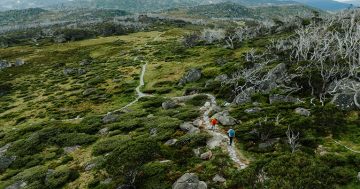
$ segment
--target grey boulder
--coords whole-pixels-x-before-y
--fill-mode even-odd
[[[236,96],[234,100],[233,99],[233,103],[237,104],[238,105],[246,104],[247,103],[251,102],[251,97],[254,93],[255,95],[255,89],[254,87],[250,87],[246,89]]]
[[[311,114],[312,113],[308,110],[304,108],[296,108],[295,111],[296,114],[303,116],[309,117]]]
[[[25,188],[27,185],[27,183],[23,181],[16,181],[16,182],[9,186],[4,189],[18,189]]]
[[[107,115],[103,117],[102,122],[105,124],[116,122],[118,120],[119,116],[113,113],[108,113]]]
[[[211,159],[213,155],[211,151],[207,151],[209,152],[206,152],[200,155],[200,158],[203,160],[210,160]]]
[[[270,103],[270,104],[279,103],[296,103],[300,102],[300,99],[290,96],[281,95],[277,94],[273,94],[275,95],[270,95],[269,99]]]
[[[171,100],[169,100],[162,103],[162,108],[166,110],[175,108],[179,105],[177,103]]]
[[[261,112],[262,109],[258,107],[253,107],[255,108],[251,108],[244,110],[245,113],[252,114],[256,113]]]
[[[166,146],[171,146],[175,145],[178,140],[176,139],[171,139],[166,142],[165,143]]]
[[[180,80],[178,85],[181,86],[185,85],[187,83],[195,82],[199,80],[200,80],[202,75],[201,70],[193,68],[194,69],[189,70]]]
[[[235,118],[231,117],[228,111],[225,111],[217,113],[211,117],[214,118],[218,120],[221,125],[228,126],[232,126],[237,124],[238,122]]]
[[[196,133],[200,133],[200,129],[196,127],[191,123],[190,122],[186,122],[182,124],[181,123],[180,128],[181,130],[185,131],[190,134]]]
[[[213,182],[218,183],[222,183],[226,182],[226,179],[218,174],[217,174],[213,177],[212,181],[213,179]]]
[[[194,173],[186,173],[181,177],[173,184],[172,189],[207,189],[207,184],[204,182],[199,180],[198,176]]]

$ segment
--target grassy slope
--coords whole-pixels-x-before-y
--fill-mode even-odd
[[[263,43],[267,43],[272,36],[255,40],[234,51],[217,46],[199,46],[184,50],[180,43],[180,36],[190,31],[182,29],[172,29],[164,32],[142,32],[129,35],[94,39],[58,45],[53,45],[38,47],[26,46],[9,48],[0,50],[1,59],[13,60],[21,58],[27,61],[27,65],[16,68],[11,68],[1,72],[0,80],[12,85],[11,94],[1,97],[1,107],[9,107],[0,112],[0,124],[6,135],[1,144],[11,141],[8,136],[13,135],[10,131],[16,128],[14,132],[21,131],[28,127],[30,123],[46,121],[53,119],[64,119],[73,118],[80,114],[84,116],[99,115],[118,108],[131,101],[134,97],[133,89],[136,87],[141,63],[133,59],[137,57],[149,61],[148,71],[145,76],[146,85],[143,89],[158,96],[178,96],[183,94],[186,88],[198,88],[204,86],[206,80],[213,78],[222,72],[231,72],[233,68],[240,68],[243,63],[242,55],[250,48],[262,49]],[[111,140],[117,141],[116,145],[121,146],[123,142],[129,139],[149,138],[149,130],[155,126],[160,131],[158,142],[162,143],[171,138],[183,138],[185,134],[177,129],[178,123],[191,120],[197,116],[198,107],[190,104],[172,111],[165,111],[160,108],[162,98],[151,100],[145,99],[131,108],[132,112],[123,115],[123,122],[112,124],[101,124],[97,130],[101,128],[111,128],[110,134],[105,136],[94,133],[92,135],[99,137],[95,143],[82,144],[81,149],[69,154],[73,159],[68,162],[62,163],[66,155],[56,150],[65,146],[52,144],[43,149],[36,158],[49,157],[41,164],[53,169],[64,165],[78,171],[80,175],[77,179],[66,184],[64,188],[87,188],[89,183],[97,179],[104,180],[109,176],[102,167],[91,171],[84,171],[84,166],[88,163],[103,158],[105,154],[93,155],[94,150],[99,147],[106,148],[112,145],[106,145],[101,143]],[[234,170],[225,155],[219,151],[215,151],[215,158],[211,161],[200,161],[192,156],[192,148],[197,147],[189,145],[175,150],[163,147],[166,154],[157,160],[170,159],[175,163],[168,165],[158,165],[157,169],[153,170],[150,165],[146,173],[154,172],[145,176],[143,187],[157,186],[161,188],[169,188],[173,182],[185,172],[189,171],[198,173],[201,179],[209,181],[216,174],[220,172],[229,178]],[[265,112],[253,116],[244,114],[243,110],[251,106],[249,104],[231,109],[231,114],[244,121],[235,127],[241,137],[252,129],[258,119],[266,115],[275,116],[279,113],[286,115],[285,119],[290,122],[297,118],[292,112],[296,105],[286,105],[278,106],[270,105],[265,102],[261,106]],[[201,68],[204,76],[202,80],[197,83],[190,84],[183,88],[176,87],[177,82],[188,69],[194,67]],[[86,68],[88,72],[82,76],[65,76],[61,73],[65,67],[80,67],[78,62],[90,56],[95,62]],[[13,176],[20,172],[26,172],[31,166],[27,165],[20,168],[10,168],[0,176],[0,188],[16,180]],[[354,126],[351,130],[338,137],[345,144],[358,149],[358,128]],[[325,138],[323,143],[329,153],[345,156],[352,153],[334,144],[330,138]],[[109,95],[105,101],[98,101],[99,96],[83,97],[80,93],[90,86],[102,89],[100,95]],[[262,158],[264,154],[247,150],[246,155],[255,159]],[[229,61],[224,68],[214,63],[219,57],[224,57]],[[346,114],[348,121],[354,123],[358,118],[358,112]],[[77,121],[68,123],[73,128],[84,126],[87,128],[90,124]],[[100,76],[100,82],[95,84],[89,84],[89,80]],[[274,153],[280,153],[286,147],[278,146]],[[120,76],[121,81],[117,84],[111,81]],[[247,145],[243,139],[239,138],[243,148]],[[211,187],[218,188],[223,186],[211,183]],[[14,139],[27,138],[29,133]],[[67,66],[54,66],[64,62]],[[148,114],[153,114],[155,118],[147,118]],[[126,130],[129,124],[130,130]]]

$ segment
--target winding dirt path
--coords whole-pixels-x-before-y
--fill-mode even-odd
[[[229,140],[227,135],[223,133],[221,129],[219,129],[211,130],[210,120],[210,116],[209,115],[215,108],[217,106],[216,99],[213,95],[209,94],[206,94],[209,98],[210,101],[206,102],[204,106],[201,109],[206,111],[203,114],[202,118],[205,130],[205,131],[209,133],[212,137],[207,143],[207,146],[211,149],[212,149],[219,146],[226,149],[229,155],[229,156],[237,166],[241,169],[245,169],[248,165],[248,161],[242,158],[240,157],[242,157],[236,147],[236,143],[234,142],[232,146],[229,145]]]
[[[340,143],[339,141],[333,140],[335,143],[341,146],[354,153],[359,153],[360,155],[360,151],[358,151],[354,150],[347,146]]]
[[[151,96],[151,95],[143,93],[140,89],[145,85],[144,78],[146,71],[148,63],[147,61],[146,63],[142,65],[142,69],[141,69],[139,85],[136,88],[137,98],[133,101],[123,107],[119,109],[114,111],[115,112],[121,111],[131,106],[137,102],[139,101],[139,99],[147,96]]]

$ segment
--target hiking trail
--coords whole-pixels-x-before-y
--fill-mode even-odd
[[[360,153],[360,151],[358,151],[354,150],[347,146],[340,143],[339,141],[333,140],[335,143],[341,146],[354,153]]]
[[[244,169],[248,166],[248,162],[242,158],[240,158],[240,153],[236,148],[236,143],[235,141],[231,147],[229,144],[229,139],[227,135],[223,133],[221,129],[219,129],[211,130],[210,119],[209,115],[214,109],[217,106],[216,99],[213,95],[209,94],[206,94],[210,100],[205,103],[205,104],[201,109],[206,111],[203,114],[202,118],[204,126],[205,131],[209,133],[212,137],[207,143],[208,147],[210,148],[214,148],[218,146],[225,148],[225,146],[227,151],[229,155],[229,156],[240,169]]]

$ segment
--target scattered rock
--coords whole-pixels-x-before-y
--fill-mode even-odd
[[[179,105],[177,103],[171,100],[167,101],[166,101],[162,103],[163,110],[164,109],[166,110],[175,108]]]
[[[6,68],[11,67],[11,64],[9,63],[5,60],[0,60],[0,70]]]
[[[71,153],[80,148],[82,146],[77,145],[76,146],[66,147],[63,148],[64,152],[67,153]]]
[[[202,75],[201,71],[198,69],[192,69],[189,71],[183,76],[178,85],[181,86],[185,85],[187,83],[194,82],[200,80]]]
[[[107,115],[103,117],[102,122],[105,124],[116,122],[118,120],[119,116],[113,113],[108,113]]]
[[[258,146],[258,148],[262,150],[272,147],[272,144],[270,143],[264,142],[266,143],[260,143]]]
[[[223,74],[218,76],[215,78],[215,81],[222,82],[224,82],[228,80],[228,75],[227,74]]]
[[[201,156],[200,155],[200,149],[202,148],[195,148],[197,149],[193,149],[194,155],[197,157]]]
[[[100,184],[105,184],[106,185],[111,183],[112,182],[112,178],[109,178],[105,179],[105,180],[100,182]]]
[[[276,94],[272,95],[271,94],[269,98],[270,104],[279,103],[297,103],[301,101],[299,100],[301,99],[290,96],[287,96]]]
[[[191,124],[193,123],[187,122],[184,123],[180,125],[180,129],[184,131],[188,131],[191,130],[192,127],[195,127]]]
[[[156,117],[152,114],[150,114],[146,116],[148,117],[146,118],[152,118]]]
[[[95,168],[96,166],[96,164],[94,163],[88,163],[85,167],[85,171],[89,171]]]
[[[14,157],[10,157],[0,156],[0,173],[1,173],[7,169],[12,163],[16,158],[14,155]]]
[[[233,102],[234,103],[238,105],[246,104],[247,103],[251,102],[251,96],[255,94],[255,89],[254,87],[250,87],[246,89],[236,96]]]
[[[251,114],[261,112],[262,109],[258,107],[253,107],[255,108],[252,108],[244,110],[245,113]]]
[[[227,136],[220,133],[214,132],[213,133],[211,138],[207,140],[207,147],[211,149],[213,149],[220,146],[228,141],[228,137],[225,137]]]
[[[224,111],[222,112],[216,113],[216,114],[212,116],[212,118],[216,118],[219,122],[221,124],[225,126],[232,126],[237,124],[239,122],[236,119],[230,116],[228,111]]]
[[[172,139],[168,140],[165,144],[165,145],[170,146],[175,145],[178,140],[176,139]]]
[[[307,116],[308,118],[311,114],[312,113],[308,110],[303,108],[296,108],[295,111],[295,113],[302,116]]]
[[[88,96],[95,93],[97,90],[96,88],[91,88],[84,90],[83,94],[82,92],[83,96]]]
[[[356,97],[355,95],[357,94],[354,93],[337,93],[333,98],[331,102],[332,103],[338,107],[344,110],[354,110],[360,107],[357,107],[356,103],[360,104],[360,93],[359,95],[358,93]]]
[[[86,73],[86,70],[82,69],[70,68],[65,68],[63,71],[64,75],[68,76],[71,75],[82,75]]]
[[[270,139],[263,143],[260,143],[258,146],[259,149],[264,150],[270,148],[280,141],[280,138],[276,138],[274,139]]]
[[[282,78],[283,78],[285,72],[287,71],[286,66],[284,63],[280,63],[271,70],[268,73],[267,77],[269,80],[276,81]],[[277,82],[281,82],[283,81],[279,81]]]
[[[326,155],[328,153],[326,149],[323,145],[319,145],[316,150],[315,152],[319,154],[321,156]]]
[[[211,153],[213,152],[210,151],[206,152],[200,155],[200,158],[204,160],[210,160],[211,159],[213,154]]]
[[[23,188],[27,186],[27,183],[23,181],[16,181],[16,182],[9,186],[4,189],[19,189]]]
[[[105,127],[107,128],[104,128],[100,130],[99,131],[100,134],[103,135],[107,135],[109,132],[109,128]]]
[[[172,189],[207,189],[207,184],[204,182],[199,180],[198,176],[194,173],[186,173],[181,177],[173,184]]]
[[[163,160],[161,161],[158,162],[162,164],[173,162],[170,160]]]
[[[136,187],[131,185],[122,185],[118,187],[116,188],[118,189],[136,189]]]
[[[203,122],[202,120],[198,118],[199,119],[194,120],[192,124],[196,127],[198,127],[202,126]]]
[[[213,182],[218,183],[222,183],[226,182],[226,179],[221,176],[218,174],[217,174],[213,177],[212,181],[213,179]]]
[[[21,66],[25,64],[25,61],[21,59],[16,59],[15,64],[15,66]]]
[[[79,65],[82,66],[86,66],[91,64],[92,63],[91,60],[85,59],[81,61],[80,61]]]
[[[16,67],[21,66],[25,64],[25,61],[21,59],[15,59],[17,60],[13,63],[11,63],[5,60],[0,60],[0,70],[7,68],[14,67]]]
[[[46,172],[45,182],[47,185],[50,176],[52,176],[55,171],[54,169],[48,169],[47,174]]]
[[[189,133],[190,134],[195,133],[199,133],[200,131],[200,129],[196,127],[189,122],[186,122],[180,125],[180,129]]]
[[[12,145],[9,143],[0,148],[0,156],[1,158],[4,154],[5,156],[5,154],[10,147]]]
[[[156,136],[157,134],[157,129],[155,128],[151,128],[150,131],[150,135],[152,136]]]

